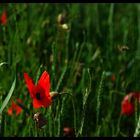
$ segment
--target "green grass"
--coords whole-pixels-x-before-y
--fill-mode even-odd
[[[8,22],[6,26],[0,25],[0,136],[6,137],[13,136],[18,136],[22,137],[33,136],[57,137],[64,136],[63,127],[69,127],[73,128],[75,132],[75,136],[79,137],[110,136],[115,137],[119,136],[123,137],[139,135],[139,114],[140,116],[139,104],[137,104],[136,112],[131,116],[121,115],[121,101],[125,95],[132,91],[140,91],[140,66],[139,62],[140,58],[140,18],[139,14],[140,8],[140,4],[117,4],[113,3],[107,4],[101,4],[97,3],[89,4],[51,4],[47,3],[33,4],[18,4],[11,3],[0,5],[0,16],[5,9],[7,13]],[[44,108],[34,109],[32,105],[32,101],[23,77],[25,71],[33,78],[34,83],[36,83],[44,70],[47,70],[50,76],[51,87],[51,91],[57,91],[59,95],[53,99],[51,106]],[[19,97],[24,103],[19,104],[23,109],[21,114],[17,116],[14,113],[11,117],[7,114],[7,110],[10,106],[12,101]],[[47,120],[47,124],[41,129],[37,129],[33,116],[37,112],[41,112]],[[65,22],[69,28],[68,30],[62,29],[57,22],[57,16],[62,12],[66,13]],[[111,75],[114,73],[116,77],[115,82],[111,81]],[[125,51],[121,51],[123,46],[127,46],[129,49]],[[16,84],[14,79],[16,75]]]

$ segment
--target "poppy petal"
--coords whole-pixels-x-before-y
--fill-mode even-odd
[[[122,113],[128,115],[132,115],[134,112],[134,104],[127,102],[126,102],[122,104]]]
[[[128,116],[133,114],[135,109],[134,106],[134,102],[133,104],[130,100],[130,98],[134,97],[133,96],[132,92],[131,94],[126,95],[123,100],[122,103],[122,111],[121,109],[122,114],[124,114],[128,115]]]
[[[12,106],[11,107],[13,111],[16,106],[15,102],[12,100]]]
[[[9,114],[7,115],[12,115],[13,112],[12,107],[9,107],[7,113]]]
[[[38,108],[42,107],[42,103],[36,99],[35,100],[34,98],[33,103],[34,108]]]
[[[1,23],[2,25],[6,25],[7,23],[7,15],[5,10],[2,14],[1,19]]]
[[[32,80],[27,73],[24,73],[24,78],[26,82],[29,92],[32,98],[33,98],[35,91],[35,87]]]
[[[43,99],[41,101],[43,105],[45,108],[49,106],[51,103],[50,88],[50,82],[49,73],[48,75],[47,71],[44,71],[39,80],[37,86],[38,89],[36,90],[44,89],[44,93],[45,91],[44,95],[45,95]],[[41,91],[40,93],[42,93]]]
[[[42,101],[41,101],[43,106],[46,108],[51,104],[51,97],[47,97],[47,98],[42,99]]]
[[[16,115],[19,115],[21,113],[22,109],[21,107],[17,105],[16,108]]]
[[[49,99],[50,97],[50,92],[49,94],[50,90],[50,81],[49,74],[46,72],[48,71],[44,71],[40,78],[38,82],[38,83],[37,87],[38,85],[40,86],[45,90],[45,94]]]

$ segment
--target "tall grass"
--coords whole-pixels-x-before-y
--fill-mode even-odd
[[[90,136],[120,136],[124,137],[129,136],[139,136],[139,104],[136,105],[135,113],[131,116],[126,116],[121,114],[121,102],[125,95],[132,91],[140,91],[139,80],[140,78],[139,73],[140,67],[139,62],[140,50],[139,46],[140,38],[140,19],[139,15],[140,9],[140,4],[134,4],[98,3],[88,4],[69,4],[65,3],[61,4],[48,4],[50,3],[30,4],[9,3],[0,5],[0,17],[3,11],[7,11],[7,17],[8,21],[6,25],[0,24],[0,111],[0,136],[19,136],[23,137],[28,136],[36,136],[54,137],[65,136],[63,129],[67,127],[74,129],[75,136],[79,137]],[[28,72],[36,84],[44,69],[49,72],[51,87],[50,92],[58,92],[58,95],[52,99],[52,104],[47,108],[34,109],[32,105],[32,101],[23,77],[24,72]],[[15,111],[12,116],[7,114],[7,110],[15,98],[20,98],[24,103],[17,103],[22,109],[21,115],[16,116]],[[46,120],[46,125],[40,129],[36,127],[36,123],[33,117],[36,112],[41,112]],[[69,28],[65,30],[57,21],[57,16],[62,13],[65,15],[64,22]],[[113,82],[111,78],[114,73],[116,78]],[[123,51],[124,46],[129,49]],[[16,75],[16,82],[13,80]]]

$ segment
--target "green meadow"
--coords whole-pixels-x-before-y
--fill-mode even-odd
[[[138,100],[134,99],[128,99],[130,106],[134,105],[133,112],[129,115],[122,112],[122,100],[130,93],[135,93],[140,94],[140,4],[104,3],[81,4],[59,3],[55,4],[51,3],[4,3],[0,4],[0,95],[0,137],[89,137],[135,137],[140,136],[140,105]],[[46,107],[35,108],[33,105],[33,99],[24,78],[24,73],[28,74],[36,86],[41,76],[44,71],[48,71],[50,82],[50,88],[51,100],[51,104]],[[35,118],[35,113],[41,113],[41,120]],[[18,98],[22,102],[17,102]],[[69,128],[67,133],[65,128]],[[41,128],[37,126],[42,125]]]

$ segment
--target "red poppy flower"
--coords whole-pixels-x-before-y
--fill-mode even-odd
[[[2,25],[6,25],[7,23],[7,14],[5,10],[2,14],[1,19],[1,23]]]
[[[64,134],[64,136],[67,137],[75,137],[74,129],[73,129],[69,127],[65,127],[63,128]]]
[[[128,115],[128,116],[133,114],[135,110],[134,102],[135,98],[138,102],[139,104],[140,102],[140,94],[135,92],[132,92],[130,93],[124,97],[124,98],[121,105],[121,110],[122,108],[121,113],[124,114]]]
[[[39,80],[37,84],[38,85],[34,85],[31,78],[29,77],[27,73],[24,73],[24,78],[26,82],[30,95],[33,100],[33,104],[34,108],[47,107],[51,104],[50,88],[50,83],[49,74],[45,71],[44,71]]]
[[[10,108],[9,106],[7,113],[10,115],[12,115],[15,110],[17,116],[18,115],[21,113],[22,109],[19,105],[17,105],[12,99],[12,104]],[[16,99],[17,102],[21,103],[23,102],[19,99]]]

